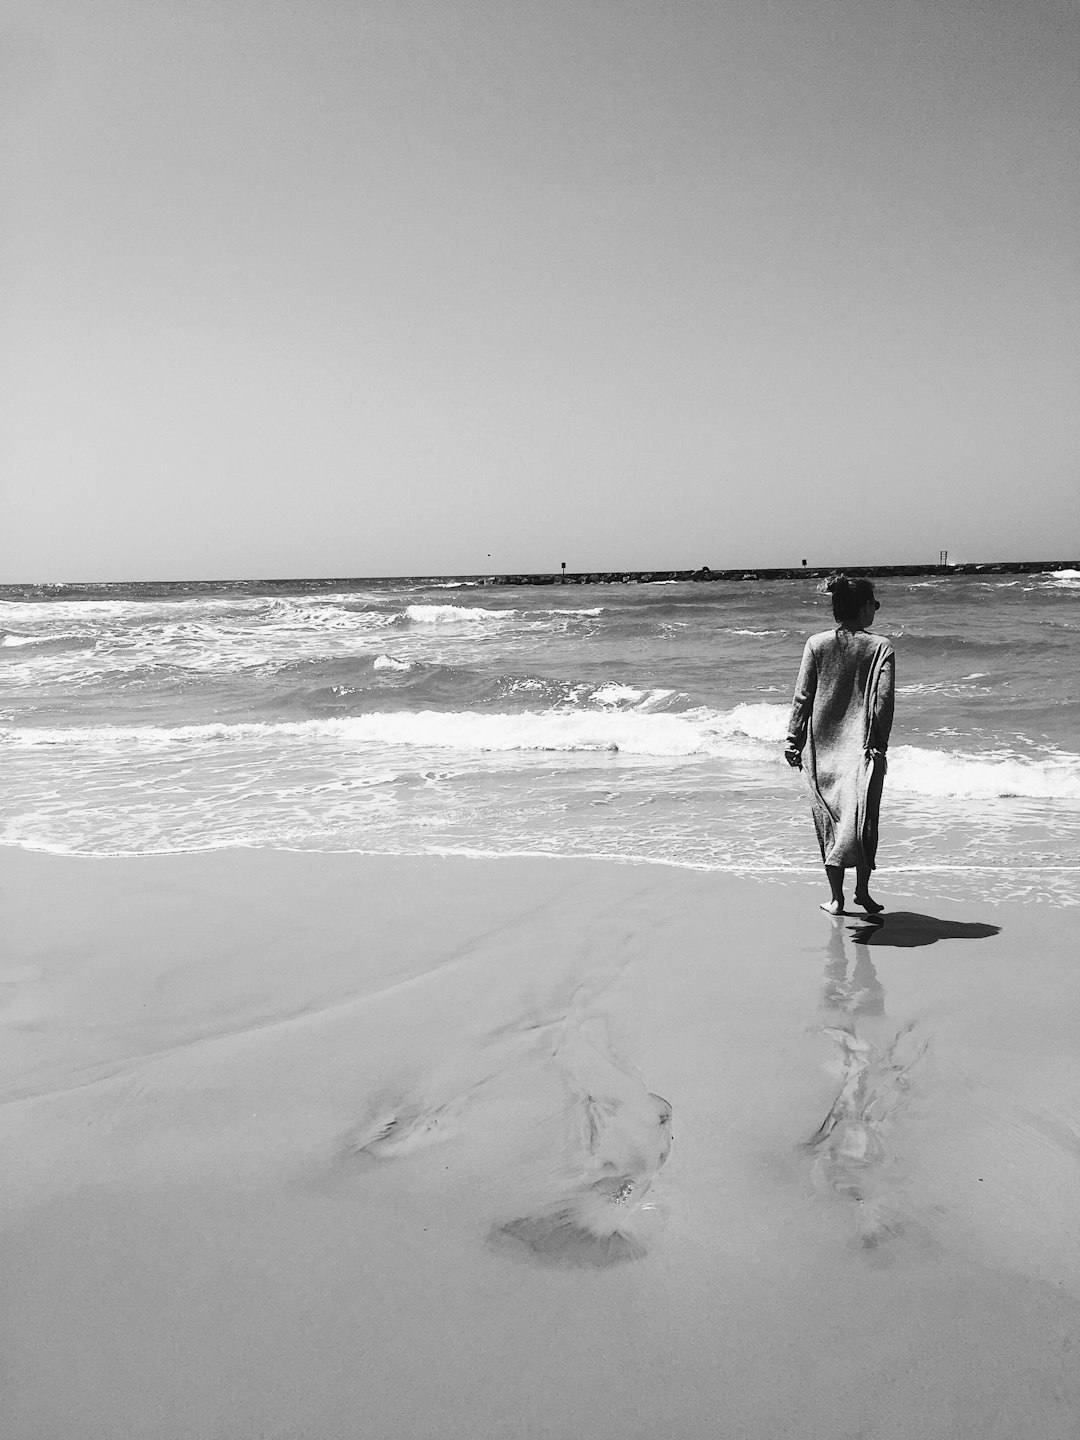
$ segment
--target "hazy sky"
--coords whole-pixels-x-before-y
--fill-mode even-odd
[[[937,559],[1076,558],[1080,542],[1080,10],[1073,0],[286,0],[31,0],[1,6],[0,317],[0,580],[396,574],[530,569],[904,562]]]

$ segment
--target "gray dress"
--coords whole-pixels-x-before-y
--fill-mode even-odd
[[[893,721],[895,653],[886,638],[863,631],[853,633],[840,627],[812,636],[806,643],[792,705],[787,744],[802,753],[804,769],[810,788],[812,812],[824,864],[845,867],[875,866],[881,793],[886,767],[885,754]]]

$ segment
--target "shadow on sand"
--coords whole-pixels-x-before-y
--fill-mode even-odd
[[[849,933],[856,944],[870,946],[891,946],[901,948],[911,948],[929,945],[945,939],[973,939],[988,938],[1000,933],[1000,927],[982,922],[965,922],[948,920],[914,912],[890,911],[886,916],[868,918],[848,927]]]

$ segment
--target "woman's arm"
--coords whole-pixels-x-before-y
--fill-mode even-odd
[[[792,703],[785,748],[785,755],[789,764],[796,768],[801,767],[801,754],[806,742],[807,731],[817,686],[817,672],[816,659],[809,639],[805,645]]]
[[[891,649],[882,662],[874,696],[874,703],[871,723],[870,748],[884,752],[887,748],[893,722],[894,710],[895,675],[895,655]]]

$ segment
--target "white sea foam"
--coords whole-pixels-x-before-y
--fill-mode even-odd
[[[1047,800],[1080,801],[1080,756],[1063,752],[1049,753],[1037,759],[1009,752],[980,756],[958,751],[940,751],[911,746],[899,746],[889,751],[888,787],[902,792],[921,795],[975,799],[1020,798]]]
[[[782,738],[786,721],[786,706],[740,705],[727,712],[702,707],[679,714],[657,714],[639,709],[566,709],[509,713],[425,711],[399,711],[291,722],[157,726],[0,729],[0,744],[20,749],[51,748],[160,751],[179,746],[255,745],[304,740],[314,743],[336,743],[350,750],[370,746],[436,749],[480,753],[499,751],[619,751],[634,755],[664,757],[752,754]]]
[[[531,613],[538,615],[563,617],[598,617],[604,613],[604,607],[599,607],[580,608],[562,607],[539,610]]]
[[[982,678],[989,678],[984,675],[971,675],[956,681],[939,681],[897,686],[897,694],[907,696],[934,696],[957,697],[970,696],[974,688],[979,693],[986,693],[991,687],[974,687],[969,682]]]
[[[413,668],[413,662],[386,654],[379,654],[373,662],[373,670],[388,670],[398,672],[407,672]]]
[[[772,754],[785,729],[786,706],[740,705],[726,712],[700,708],[680,714],[654,714],[640,708],[568,709],[506,713],[426,711],[400,711],[292,722],[157,726],[0,729],[0,744],[18,749],[67,748],[110,753],[138,751],[158,753],[179,747],[264,746],[304,740],[314,745],[338,745],[350,752],[375,747],[399,747],[471,753],[547,751],[572,753],[581,751],[618,752],[645,757],[717,756],[757,758]]]
[[[662,706],[672,697],[680,693],[672,689],[659,687],[643,691],[627,685],[614,682],[609,682],[586,696],[592,702],[606,706],[615,705],[625,708],[633,708],[640,711],[654,710]]]
[[[1080,581],[1080,570],[1072,568],[1068,568],[1050,572],[1053,578],[1059,580]]]
[[[13,750],[70,750],[102,757],[158,755],[185,750],[210,757],[224,750],[285,753],[338,752],[353,759],[387,750],[451,752],[459,756],[522,752],[597,752],[663,760],[702,757],[748,762],[770,774],[782,763],[779,748],[786,728],[787,706],[760,703],[719,711],[703,707],[680,713],[652,713],[642,708],[568,709],[498,713],[467,711],[401,711],[293,722],[158,726],[0,729],[0,745]],[[1070,803],[1080,801],[1080,755],[1048,749],[1036,756],[1001,751],[985,754],[902,745],[890,750],[888,789],[913,795],[978,799],[1017,798]]]
[[[645,692],[626,685],[614,682],[610,682],[594,690],[592,698],[595,703],[605,706],[621,706],[634,704],[645,698]]]
[[[321,603],[301,606],[283,605],[277,618],[279,624],[285,629],[354,630],[358,628],[381,628],[393,623],[395,615],[375,610],[360,610],[331,604]]]
[[[486,609],[478,606],[411,604],[404,611],[405,617],[414,624],[434,625],[473,624],[508,621],[518,613],[514,609],[498,610]]]
[[[735,705],[730,711],[714,712],[703,710],[697,713],[708,715],[716,715],[728,733],[771,745],[781,743],[785,737],[790,709],[790,705],[759,702]]]

